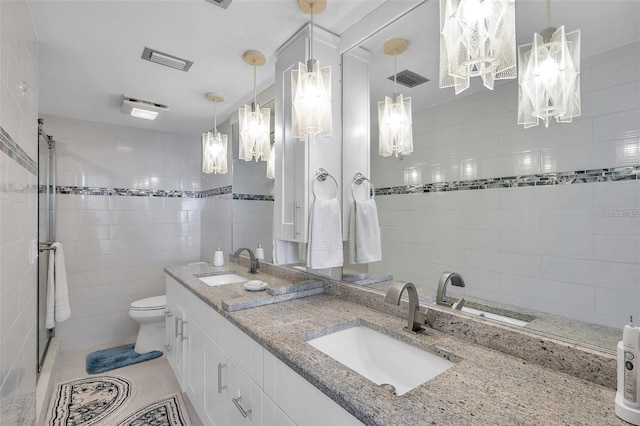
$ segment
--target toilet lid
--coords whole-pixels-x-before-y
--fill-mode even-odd
[[[138,300],[131,303],[130,308],[133,310],[137,310],[142,311],[147,310],[164,309],[166,306],[166,295],[162,295],[160,296],[156,296]]]

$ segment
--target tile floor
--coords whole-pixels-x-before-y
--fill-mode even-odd
[[[148,404],[175,393],[181,392],[176,378],[167,361],[166,357],[162,356],[156,359],[103,373],[100,375],[112,375],[124,377],[132,382],[133,387],[132,398],[124,412],[120,413],[115,417],[96,424],[96,426],[108,426],[132,413]],[[132,342],[124,341],[88,348],[69,351],[61,353],[56,375],[56,382],[47,413],[45,425],[49,424],[57,384],[91,376],[85,372],[85,363],[86,355],[96,350],[123,345]],[[189,403],[186,395],[182,394],[182,398],[185,403],[192,425],[199,426],[203,425]]]

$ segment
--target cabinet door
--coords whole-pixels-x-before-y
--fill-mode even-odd
[[[297,67],[299,62],[306,63],[308,44],[308,37],[299,34],[287,47],[286,51],[279,52],[276,67],[276,103],[275,126],[276,172],[274,190],[275,205],[274,218],[275,238],[286,241],[305,242],[307,237],[308,198],[307,161],[307,141],[292,138],[291,70]]]
[[[202,419],[206,424],[218,425],[222,426],[231,424],[230,416],[233,414],[228,403],[230,401],[229,380],[229,371],[225,363],[223,352],[213,340],[207,338],[204,342],[204,347],[205,351],[204,358],[204,415]]]
[[[184,372],[185,364],[185,349],[186,347],[184,334],[186,322],[189,323],[184,312],[180,306],[176,305],[174,317],[174,337],[175,335],[174,354],[175,358],[174,363],[175,367],[174,372],[182,390],[184,391],[185,376]]]
[[[262,398],[262,426],[295,426],[295,424],[267,395],[263,393]]]
[[[184,368],[185,378],[184,389],[193,406],[200,417],[204,417],[204,358],[205,354],[204,341],[204,333],[196,323],[191,318],[187,316],[184,327],[185,349],[185,370]]]

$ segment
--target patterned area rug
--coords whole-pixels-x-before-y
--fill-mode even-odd
[[[131,395],[131,382],[121,377],[111,376],[99,376],[81,379],[59,384],[56,393],[52,416],[49,425],[54,426],[88,426],[97,424],[124,406]]]
[[[179,394],[175,394],[166,398],[148,405],[140,409],[119,423],[118,426],[192,426],[181,398]]]

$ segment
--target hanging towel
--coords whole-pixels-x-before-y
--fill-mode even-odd
[[[322,269],[343,266],[343,252],[341,227],[340,206],[337,198],[328,200],[316,198],[312,203],[309,221],[309,235],[307,249],[307,266],[312,269]]]
[[[50,329],[55,327],[55,322],[60,322],[64,321],[70,317],[71,313],[68,295],[67,280],[63,249],[61,243],[56,242],[51,245],[52,249],[49,254],[48,276],[47,283],[47,309],[45,321],[46,328]]]
[[[357,264],[374,262],[382,260],[380,232],[377,209],[374,199],[363,201],[356,200],[353,204],[350,215],[349,238],[349,255],[350,263]]]

